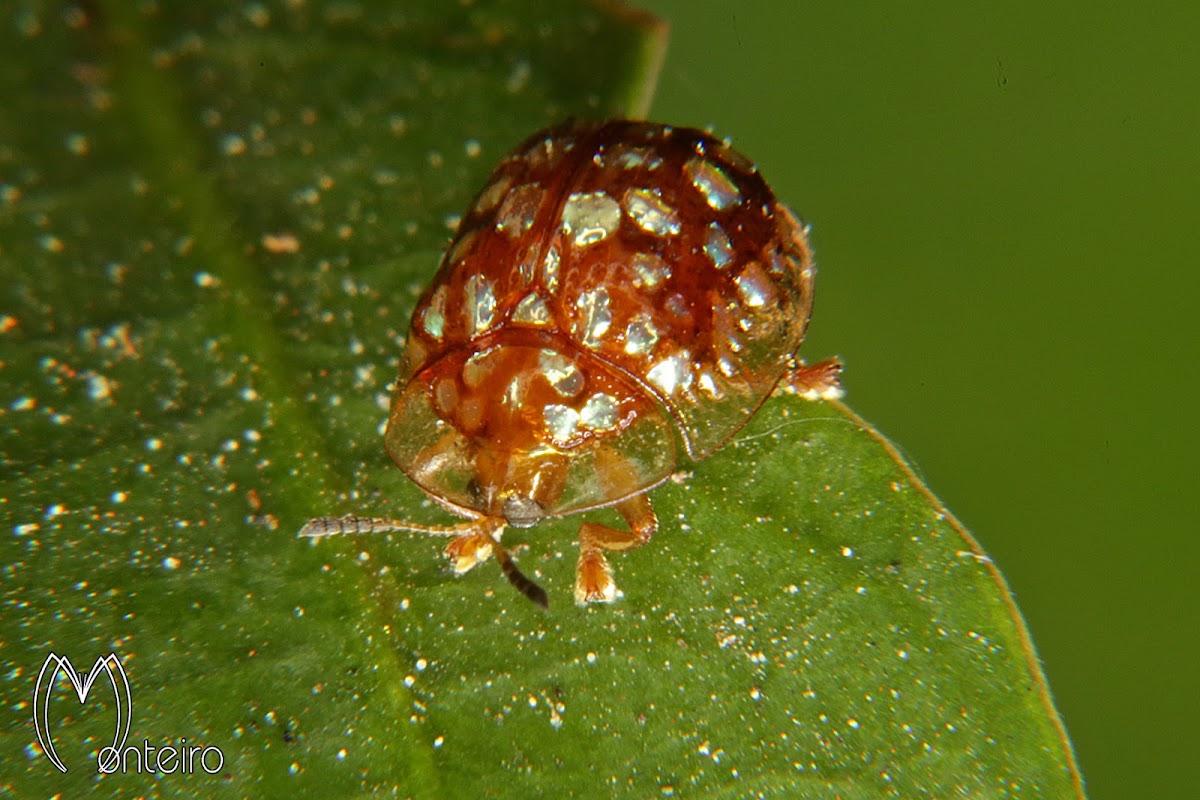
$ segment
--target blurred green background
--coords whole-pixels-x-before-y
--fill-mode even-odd
[[[839,353],[847,363],[848,402],[900,445],[1003,569],[1030,626],[1093,799],[1195,796],[1200,629],[1194,575],[1199,554],[1193,502],[1197,475],[1196,373],[1200,350],[1197,214],[1200,204],[1200,6],[1195,4],[987,3],[925,2],[889,7],[861,4],[647,0],[641,4],[672,21],[671,42],[651,116],[681,124],[710,125],[758,163],[777,191],[811,224],[820,266],[816,311],[806,352],[813,359]]]

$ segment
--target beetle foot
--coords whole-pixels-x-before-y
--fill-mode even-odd
[[[577,568],[575,591],[575,598],[578,605],[585,606],[594,602],[611,603],[621,595],[612,576],[612,571],[603,553],[595,550],[581,552]]]
[[[840,383],[840,376],[843,366],[839,359],[832,358],[810,365],[799,364],[783,377],[778,386],[779,391],[796,394],[809,401],[841,399],[845,393]]]
[[[454,538],[444,549],[445,556],[451,560],[453,572],[457,575],[462,575],[478,564],[486,560],[492,555],[494,540],[490,536],[480,533],[469,533]]]

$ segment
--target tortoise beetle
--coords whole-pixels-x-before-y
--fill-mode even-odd
[[[671,475],[677,465],[677,436],[690,460],[702,460],[730,439],[776,389],[816,399],[840,397],[837,360],[806,366],[796,358],[812,307],[814,268],[805,228],[775,196],[749,160],[704,131],[636,121],[569,122],[532,135],[497,166],[465,215],[436,275],[415,306],[384,438],[391,458],[430,498],[466,521],[445,527],[372,517],[326,517],[310,520],[300,535],[402,531],[452,537],[445,551],[459,575],[493,554],[510,581],[531,600],[546,607],[546,592],[519,571],[499,539],[506,526],[530,527],[542,520],[613,506],[626,519],[628,531],[586,520],[580,527],[575,593],[577,603],[610,602],[619,595],[605,554],[644,546],[658,526],[648,493]]]

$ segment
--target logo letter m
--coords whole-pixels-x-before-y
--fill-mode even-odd
[[[95,680],[103,672],[107,673],[113,690],[117,717],[116,728],[112,747],[103,749],[98,767],[100,772],[111,771],[116,767],[130,729],[132,703],[129,683],[120,661],[114,652],[98,658],[86,676],[82,678],[66,657],[50,653],[39,672],[34,690],[33,719],[38,740],[43,750],[51,761],[61,772],[66,773],[67,769],[56,752],[49,724],[50,699],[58,673],[65,673],[76,693],[81,704],[85,703]],[[111,764],[102,756],[106,752],[111,754]]]

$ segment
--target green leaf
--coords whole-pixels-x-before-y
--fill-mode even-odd
[[[409,313],[458,215],[496,160],[527,133],[559,118],[643,111],[664,41],[661,25],[618,6],[568,3],[264,3],[220,9],[201,4],[111,2],[71,7],[31,2],[0,12],[0,239],[0,446],[3,575],[0,650],[5,766],[0,795],[350,796],[377,791],[417,797],[532,796],[1082,796],[1078,776],[1023,625],[994,566],[882,439],[843,406],[773,399],[733,444],[652,495],[663,525],[650,545],[613,560],[625,597],[613,606],[578,609],[571,602],[577,517],[509,534],[524,568],[550,590],[549,613],[519,597],[490,562],[458,580],[448,575],[436,542],[418,536],[344,537],[311,544],[294,536],[309,515],[355,511],[448,522],[385,458],[379,430]],[[94,753],[112,737],[114,710],[101,679],[83,706],[60,677],[48,710],[63,776],[40,749],[33,725],[33,684],[50,651],[86,670],[99,655],[117,653],[133,687],[132,743],[220,748],[221,770],[97,776]]]

